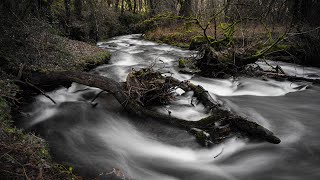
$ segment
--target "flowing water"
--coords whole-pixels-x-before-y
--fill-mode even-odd
[[[204,149],[197,144],[194,137],[184,130],[177,129],[160,123],[155,119],[143,119],[131,116],[124,112],[119,103],[109,93],[103,93],[96,101],[99,105],[92,108],[91,101],[100,90],[73,83],[70,88],[60,88],[48,93],[59,105],[54,105],[51,101],[42,96],[36,97],[35,102],[24,108],[25,117],[21,123],[24,128],[35,130],[43,136],[49,143],[52,154],[57,159],[78,169],[85,175],[93,175],[103,170],[108,171],[114,167],[122,170],[125,174],[133,179],[162,180],[191,179],[189,180],[224,179],[262,180],[279,179],[313,180],[320,179],[320,87],[306,83],[281,82],[269,79],[240,78],[234,79],[213,79],[181,74],[176,69],[179,57],[187,57],[194,56],[195,52],[185,50],[170,46],[143,40],[139,35],[128,35],[114,38],[106,42],[98,43],[98,46],[113,53],[110,63],[97,68],[92,72],[121,81],[125,81],[127,73],[149,65],[180,80],[189,80],[206,88],[215,99],[239,114],[259,123],[274,132],[283,141],[277,145],[266,143],[251,143],[244,139],[233,138],[209,149]],[[168,110],[172,111],[172,115],[190,120],[197,120],[207,115],[201,103],[194,107],[190,106],[191,94],[187,93],[179,97],[175,104],[157,109],[164,113]],[[313,68],[307,69],[289,64],[281,64],[284,70],[296,75],[318,78],[320,74],[320,70]]]

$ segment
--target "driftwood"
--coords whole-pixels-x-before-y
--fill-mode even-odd
[[[170,116],[170,114],[164,114],[153,111],[136,100],[136,96],[132,99],[128,93],[130,91],[127,84],[117,82],[109,78],[84,72],[53,72],[46,74],[38,74],[30,78],[33,84],[40,86],[48,85],[54,82],[55,86],[58,83],[64,85],[74,82],[93,87],[96,87],[110,93],[114,96],[127,112],[142,117],[146,117],[187,130],[194,134],[199,143],[205,146],[209,146],[213,144],[221,142],[224,139],[235,135],[245,137],[255,140],[265,141],[276,144],[280,143],[280,139],[277,137],[270,131],[254,122],[250,121],[243,117],[238,116],[226,109],[220,104],[213,100],[209,93],[202,86],[197,86],[187,81],[181,82],[171,77],[166,77],[164,82],[168,82],[186,91],[194,90],[194,96],[198,98],[199,101],[203,103],[210,112],[210,116],[199,120],[200,121],[188,121]]]

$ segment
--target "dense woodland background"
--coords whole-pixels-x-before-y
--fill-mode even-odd
[[[319,65],[319,32],[320,20],[317,16],[320,11],[320,2],[317,0],[258,0],[146,0],[18,0],[14,1],[4,0],[0,2],[1,18],[1,44],[10,45],[10,49],[14,49],[34,33],[47,32],[77,40],[91,42],[95,42],[115,36],[124,34],[137,33],[145,33],[151,30],[156,32],[158,27],[158,34],[175,31],[185,38],[184,36],[188,36],[203,35],[201,29],[208,25],[207,33],[216,39],[218,39],[226,33],[223,29],[236,22],[235,30],[235,36],[243,45],[252,39],[262,38],[259,34],[265,34],[268,38],[262,43],[270,43],[282,34],[286,33],[287,36],[294,36],[294,38],[288,38],[287,41],[294,41],[295,47],[299,47],[299,53],[305,56],[297,55],[297,59],[308,65]],[[197,21],[191,22],[192,19],[197,19],[203,27],[197,26]],[[9,52],[2,50],[0,55],[3,57]],[[188,41],[193,38],[189,36]],[[157,36],[154,40],[160,39]],[[184,19],[180,17],[189,17]]]

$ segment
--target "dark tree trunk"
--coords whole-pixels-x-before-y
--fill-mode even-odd
[[[115,7],[115,12],[118,12],[119,6],[119,1],[121,0],[115,0],[114,9]]]
[[[48,0],[47,3],[46,7],[44,8],[46,9],[45,12],[46,15],[50,24],[52,24],[53,20],[52,9],[51,11],[51,6],[54,0]]]
[[[70,4],[70,0],[64,0],[65,5],[66,19],[67,24],[71,23],[70,22],[71,10]]]
[[[81,19],[82,15],[82,0],[74,0],[74,8],[75,14],[78,19]]]
[[[192,15],[192,5],[191,7],[192,3],[192,0],[185,0],[183,3],[179,13],[180,16],[183,16],[188,17]]]
[[[154,16],[155,14],[155,4],[154,0],[150,0],[148,1],[149,5],[149,14],[150,16]]]
[[[90,38],[95,40],[97,42],[99,38],[98,34],[99,30],[98,27],[98,23],[96,15],[95,8],[94,0],[89,0],[88,3],[89,1],[90,13],[90,20],[91,18],[90,30],[89,34]]]
[[[71,13],[70,0],[64,0],[65,6],[66,19],[65,26],[66,33],[69,35],[70,34],[69,30],[70,31],[69,27],[70,25],[70,19]]]
[[[133,13],[136,13],[137,7],[137,0],[133,0],[133,4],[134,2],[133,7]]]

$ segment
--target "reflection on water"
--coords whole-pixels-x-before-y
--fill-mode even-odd
[[[153,119],[142,119],[130,116],[123,111],[120,104],[108,93],[103,93],[96,101],[99,105],[92,108],[91,101],[100,90],[96,88],[91,88],[74,83],[69,89],[61,88],[48,94],[59,104],[55,105],[42,95],[37,97],[35,102],[24,109],[27,115],[21,124],[26,128],[35,129],[47,139],[54,157],[81,170],[82,174],[90,175],[109,170],[113,167],[121,169],[133,179],[157,179],[162,180],[191,179],[241,179],[246,180],[269,179],[320,179],[320,134],[318,130],[320,126],[320,86],[307,86],[303,83],[280,82],[272,80],[263,80],[247,78],[220,80],[180,74],[172,66],[177,64],[177,58],[193,56],[193,52],[166,45],[161,45],[140,39],[140,35],[130,35],[114,38],[107,42],[97,43],[100,47],[113,51],[111,64],[101,66],[93,71],[102,75],[110,77],[118,81],[125,81],[126,74],[132,70],[148,66],[156,61],[155,67],[181,80],[189,80],[206,88],[214,97],[239,114],[259,123],[273,131],[283,141],[278,145],[263,143],[249,143],[244,139],[233,138],[210,149],[203,149],[196,143],[194,137],[185,131],[162,124]],[[185,94],[180,96],[175,104],[158,109],[166,114],[167,108],[176,116],[194,120],[204,117],[207,113],[201,104],[190,106],[192,94]]]

